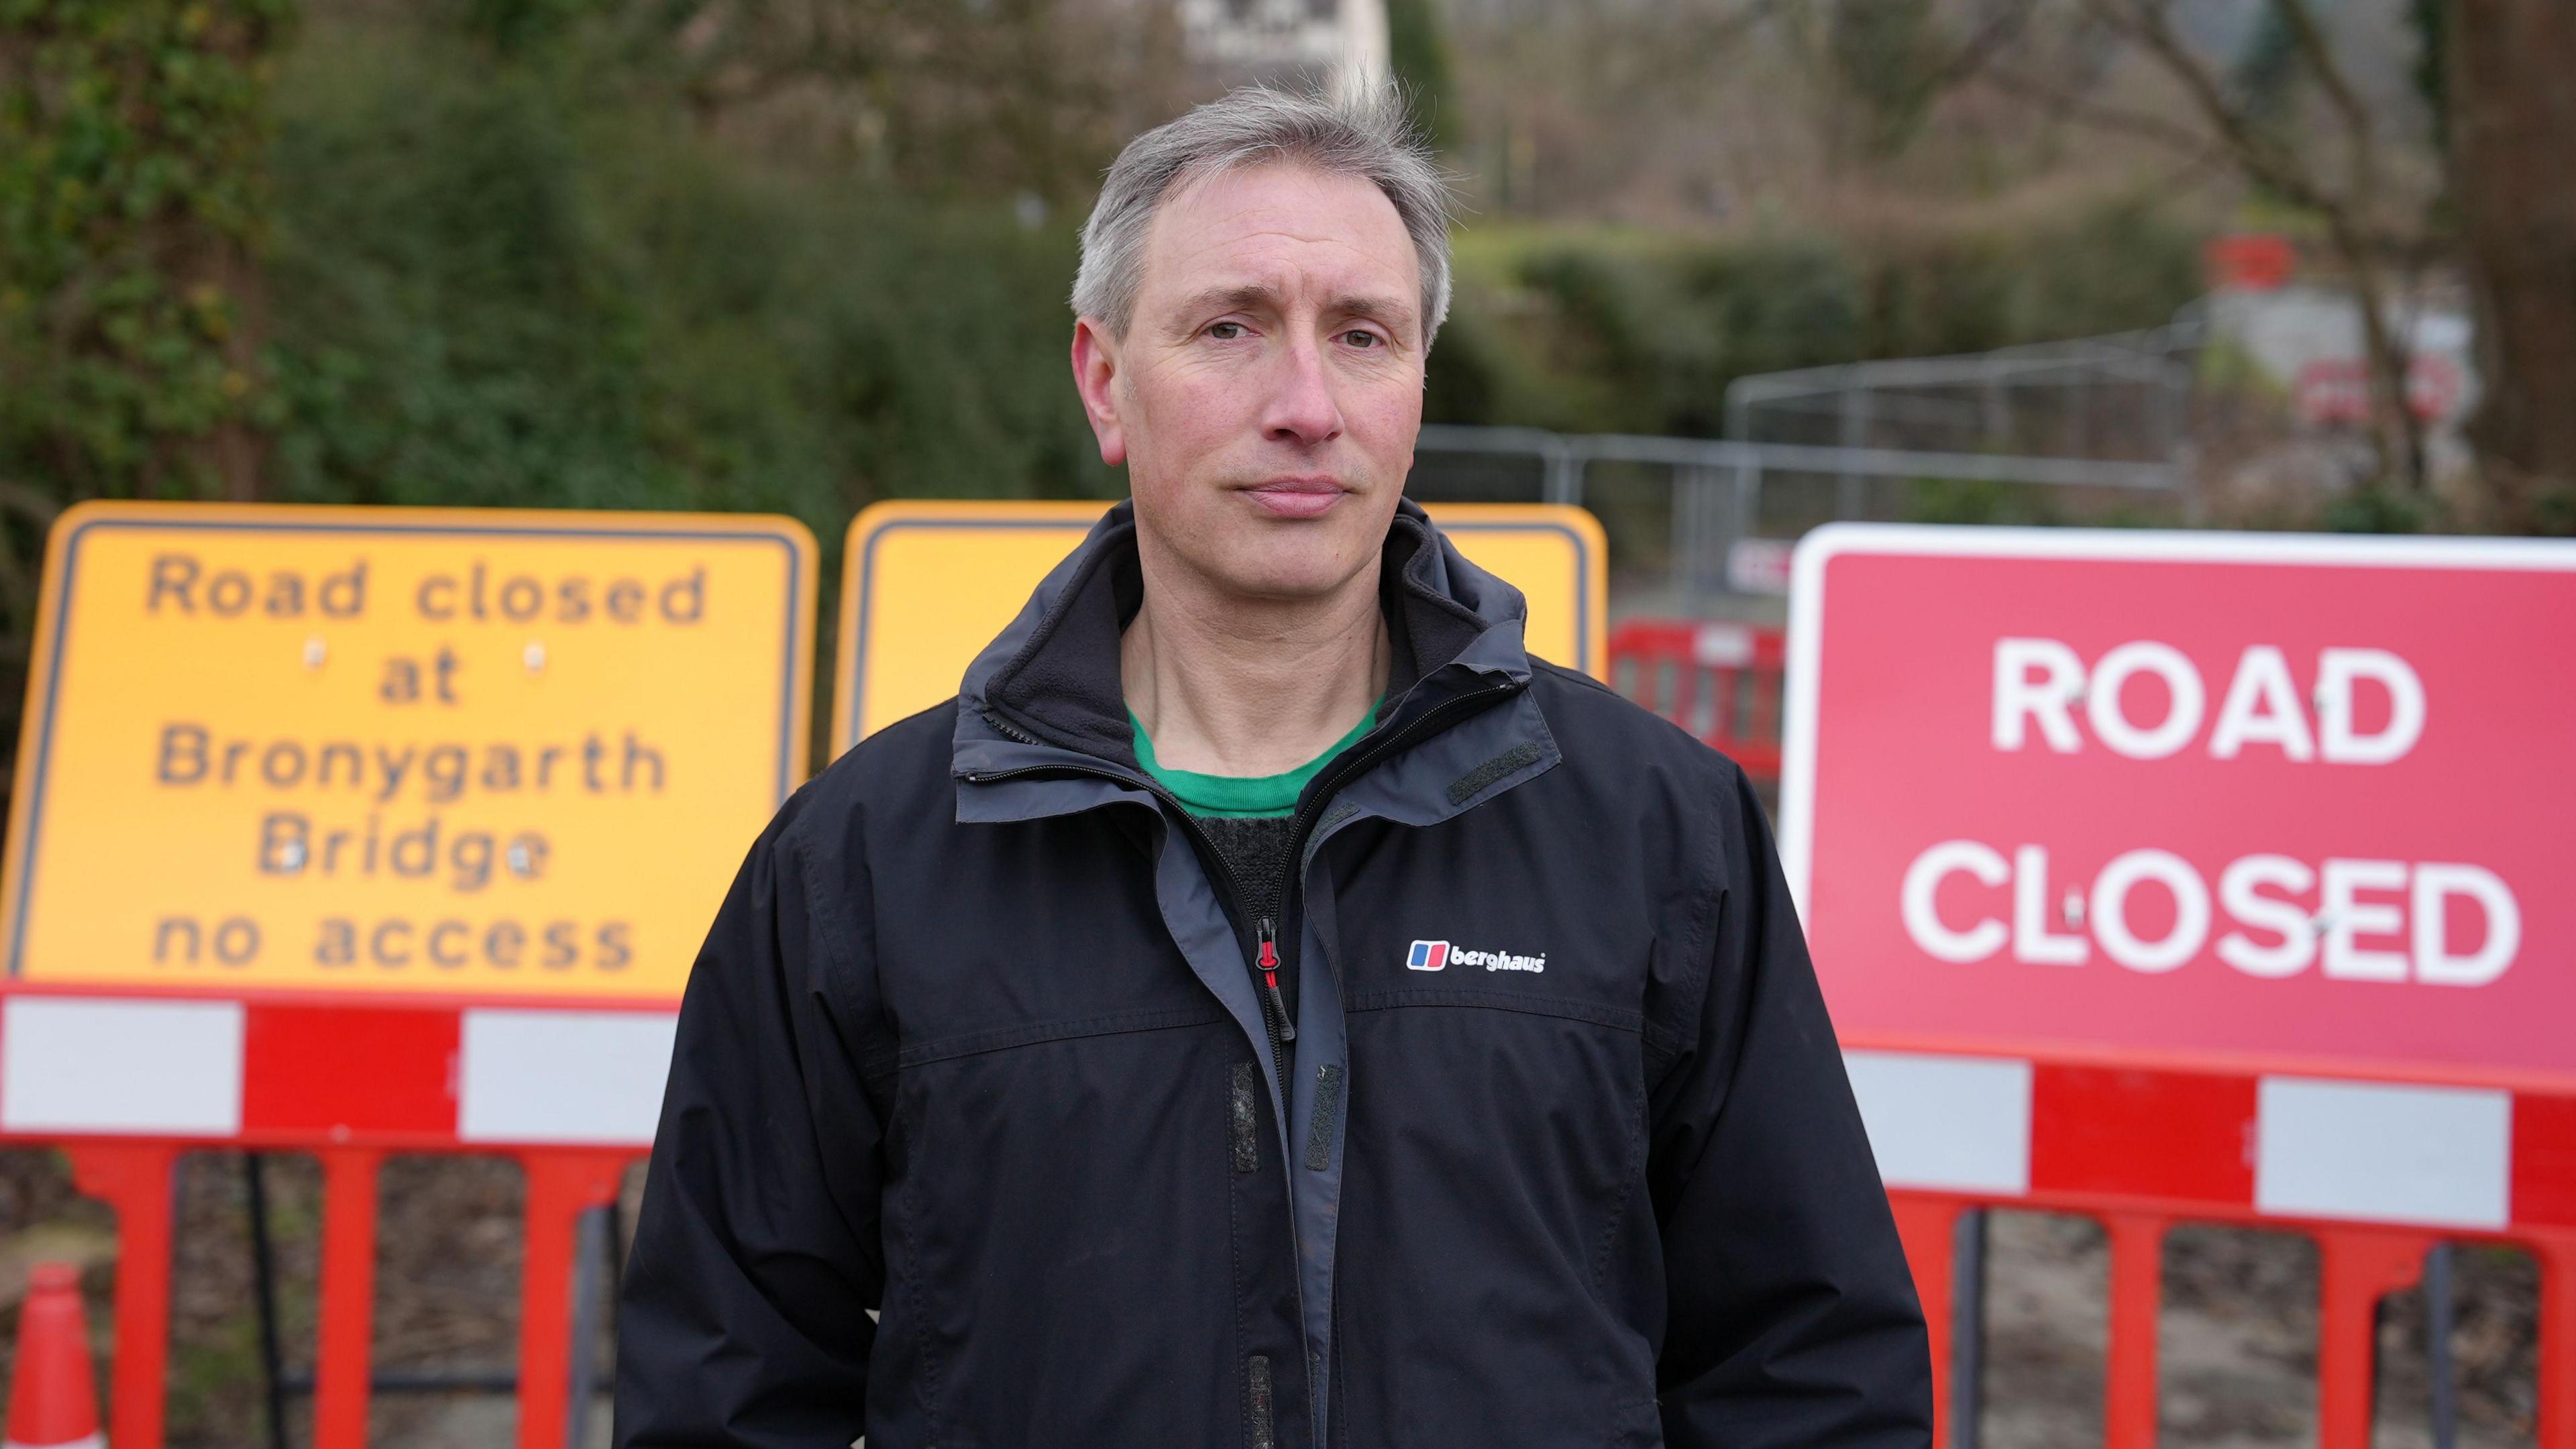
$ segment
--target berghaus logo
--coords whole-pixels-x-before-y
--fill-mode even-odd
[[[1468,967],[1480,966],[1489,971],[1544,972],[1547,955],[1519,955],[1506,952],[1455,948],[1446,940],[1416,940],[1411,943],[1406,962],[1408,969],[1419,971],[1439,971],[1453,963]]]

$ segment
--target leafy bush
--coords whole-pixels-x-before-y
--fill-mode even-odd
[[[560,75],[541,65],[494,67],[465,45],[380,45],[345,37],[281,86],[274,346],[284,399],[272,492],[309,501],[779,510],[834,538],[854,506],[890,494],[1107,496],[1117,481],[1097,460],[1064,371],[1071,237],[1023,230],[1002,211],[930,207],[851,182],[763,175],[717,152],[678,120],[636,104],[573,104]]]
[[[101,495],[214,496],[242,492],[252,472],[249,428],[261,404],[248,325],[237,289],[265,220],[260,169],[272,48],[291,25],[287,0],[0,0],[0,480],[61,499]]]

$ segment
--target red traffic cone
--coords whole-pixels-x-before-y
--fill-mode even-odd
[[[64,1263],[35,1264],[30,1273],[29,1290],[21,1310],[19,1339],[5,1434],[0,1449],[106,1449],[100,1430],[86,1324],[76,1268]]]

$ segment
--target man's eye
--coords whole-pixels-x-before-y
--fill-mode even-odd
[[[1373,348],[1383,345],[1383,339],[1373,332],[1363,329],[1354,329],[1343,334],[1344,340],[1354,346],[1363,349]]]
[[[1210,326],[1207,334],[1216,340],[1225,341],[1234,340],[1245,334],[1244,324],[1230,321],[1221,321]]]

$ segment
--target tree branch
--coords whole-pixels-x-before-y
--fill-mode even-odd
[[[2292,202],[2325,212],[2338,209],[2338,201],[2317,182],[2295,158],[2262,136],[2248,116],[2228,102],[2217,76],[2185,46],[2173,30],[2163,0],[2083,0],[2087,9],[2102,21],[2142,42],[2183,86],[2202,115],[2246,171]]]
[[[1719,16],[1695,16],[1674,25],[1671,33],[1646,48],[1647,59],[1625,83],[1630,86],[1658,85],[1680,77],[1704,75],[1713,55],[1730,47],[1776,15],[1803,4],[1806,0],[1749,0],[1738,8]],[[1607,40],[1607,34],[1596,25],[1590,32]]]
[[[2288,27],[2300,56],[2306,61],[2329,100],[2359,141],[2366,144],[2373,129],[2369,110],[2349,83],[2305,0],[2272,0],[2272,7]]]
[[[2042,106],[2053,119],[2068,120],[2104,131],[2133,136],[2166,147],[2195,162],[2228,158],[2232,155],[2220,142],[2205,134],[2177,124],[2161,115],[2109,105],[2074,90],[2008,69],[1996,68],[1985,71],[1984,78],[2006,93]]]
[[[2368,110],[2345,77],[2305,0],[2270,0],[2347,132],[2350,149],[2342,194],[2329,190],[2287,144],[2265,135],[2245,109],[2231,102],[2217,72],[2181,40],[2170,20],[2171,0],[2081,0],[2088,14],[2146,47],[2179,84],[2246,174],[2320,215],[2332,246],[2349,272],[2362,323],[2373,397],[2371,441],[2383,477],[2396,473],[2412,489],[2425,485],[2421,431],[2407,398],[2408,350],[2389,326],[2381,287],[2382,267],[2372,223],[2378,200],[2376,144]]]
[[[2036,0],[2012,0],[2004,10],[1979,27],[1950,59],[1935,68],[1927,84],[1929,91],[1936,94],[1980,73],[1996,55],[2021,34],[2034,12]]]

